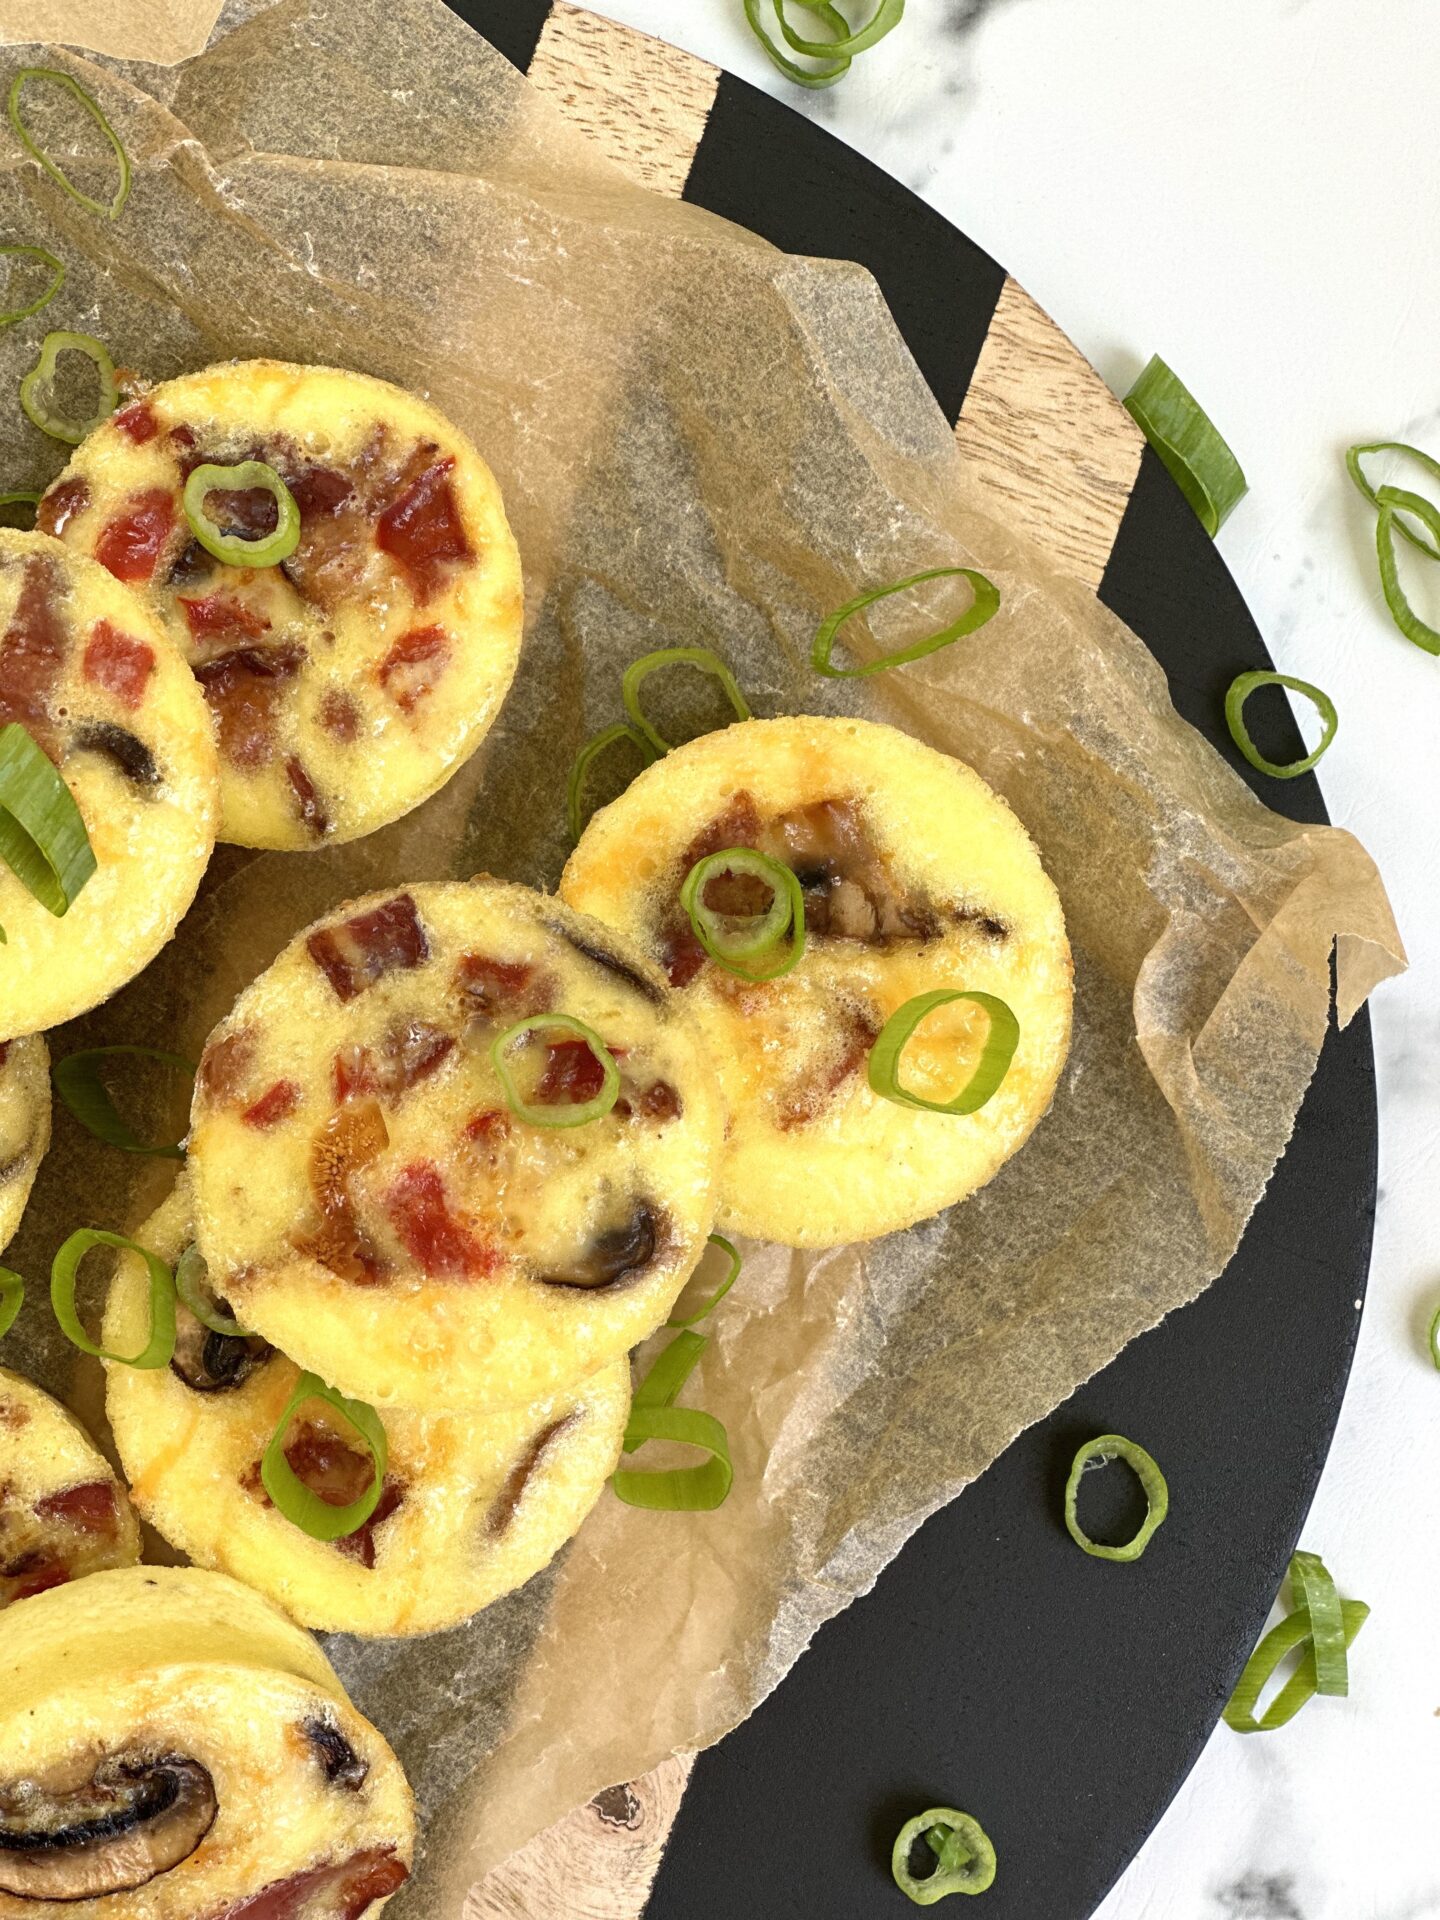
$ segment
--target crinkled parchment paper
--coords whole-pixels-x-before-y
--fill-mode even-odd
[[[503,483],[527,568],[530,626],[518,680],[485,751],[441,796],[370,841],[313,855],[220,854],[181,936],[141,981],[57,1042],[137,1039],[194,1053],[235,993],[308,917],[366,886],[479,870],[553,885],[564,859],[563,774],[582,739],[618,714],[621,665],[646,648],[704,641],[729,657],[758,712],[862,709],[968,761],[1005,794],[1034,834],[1063,896],[1078,966],[1074,1052],[1051,1115],[989,1188],[954,1213],[862,1250],[806,1257],[753,1246],[703,1362],[698,1397],[728,1424],[738,1474],[732,1499],[714,1515],[646,1515],[605,1497],[560,1566],[462,1629],[416,1644],[335,1644],[340,1671],[401,1752],[426,1814],[425,1865],[396,1913],[454,1916],[482,1869],[592,1791],[725,1734],[782,1678],[822,1622],[867,1588],[920,1522],[1132,1338],[1199,1292],[1227,1261],[1288,1137],[1328,1022],[1333,949],[1342,1021],[1404,958],[1378,875],[1354,839],[1271,814],[1172,710],[1160,668],[1121,622],[978,510],[948,431],[867,275],[845,264],[789,259],[706,214],[630,187],[437,0],[253,0],[229,6],[204,56],[177,67],[114,66],[47,50],[100,94],[138,164],[131,204],[117,226],[83,215],[10,152],[0,170],[0,226],[63,251],[71,279],[46,315],[0,334],[0,394],[11,394],[46,324],[99,331],[122,363],[160,378],[226,355],[270,354],[353,366],[428,393],[473,434]],[[948,562],[978,565],[1001,585],[1002,613],[976,637],[856,691],[814,678],[804,663],[816,618],[860,588]],[[64,1115],[13,1261],[39,1282],[58,1239],[78,1222],[133,1225],[164,1172],[92,1145]],[[96,1385],[54,1337],[37,1297],[20,1324],[18,1359],[93,1409]],[[47,480],[58,453],[4,406],[0,434],[7,485]],[[909,610],[875,626],[891,644]]]

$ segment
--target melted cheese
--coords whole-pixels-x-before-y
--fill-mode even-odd
[[[0,1046],[0,1251],[5,1248],[18,1227],[41,1160],[49,1144],[51,1103],[48,1052],[42,1036],[35,1035]]]

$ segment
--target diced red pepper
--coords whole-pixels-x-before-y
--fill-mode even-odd
[[[55,563],[48,554],[33,554],[26,560],[13,618],[0,643],[0,724],[16,722],[26,727],[45,751],[55,757],[51,702],[67,656],[68,633],[60,612],[60,585]]]
[[[477,953],[468,953],[461,956],[455,967],[454,983],[464,1003],[473,1011],[490,1016],[509,1010],[517,1010],[537,971],[530,962],[505,962]]]
[[[402,893],[368,912],[310,934],[306,944],[312,958],[324,972],[338,998],[348,1002],[390,971],[420,967],[429,959],[429,945],[412,896]]]
[[[199,642],[221,636],[256,639],[270,629],[271,622],[260,609],[248,605],[235,594],[221,590],[199,598],[180,598],[178,603],[183,612],[192,637]]]
[[[16,1601],[32,1597],[69,1582],[72,1577],[70,1569],[57,1561],[49,1561],[24,1578],[12,1597]]]
[[[259,1130],[266,1130],[292,1115],[301,1104],[303,1093],[299,1083],[283,1079],[274,1084],[242,1113],[241,1118],[244,1124]]]
[[[537,1105],[581,1104],[598,1096],[604,1085],[604,1066],[587,1042],[580,1038],[546,1041],[547,1060],[534,1096]]]
[[[123,408],[113,416],[112,424],[135,444],[144,444],[154,437],[159,430],[159,425],[148,399],[142,398]]]
[[[83,658],[83,677],[110,693],[126,707],[133,710],[139,706],[155,664],[155,654],[150,646],[123,633],[108,620],[103,619],[94,624]]]
[[[34,1503],[34,1513],[44,1521],[60,1521],[82,1532],[92,1534],[114,1534],[119,1523],[115,1488],[110,1482],[98,1481],[83,1484],[43,1497]]]
[[[265,764],[272,753],[275,711],[286,681],[298,672],[306,656],[298,645],[237,648],[195,665],[194,672],[217,719],[221,754],[238,766],[253,767]]]
[[[449,456],[431,465],[380,515],[376,529],[376,543],[408,572],[422,601],[430,595],[446,563],[467,559],[471,552],[452,487],[451,473],[455,463]]]
[[[91,501],[91,490],[85,478],[77,476],[56,482],[43,496],[37,508],[36,525],[38,530],[59,537],[70,520],[87,509]]]
[[[431,1161],[418,1161],[403,1169],[387,1193],[387,1206],[391,1222],[402,1245],[428,1277],[472,1278],[493,1272],[499,1260],[498,1252],[477,1240],[467,1227],[449,1212],[441,1170]]]
[[[432,691],[443,675],[451,653],[448,636],[442,627],[433,625],[419,629],[412,629],[397,640],[376,670],[380,683],[403,713],[410,714],[422,698]]]
[[[296,802],[301,823],[317,838],[323,838],[331,829],[330,818],[310,775],[298,757],[291,754],[285,761],[285,774]]]
[[[287,1877],[209,1916],[205,1920],[300,1920],[303,1914],[328,1911],[334,1920],[359,1920],[369,1907],[394,1892],[408,1877],[408,1870],[389,1848],[371,1848],[351,1856],[348,1860],[320,1865]],[[333,1898],[334,1903],[327,1908],[323,1903]]]
[[[114,576],[128,583],[150,580],[160,555],[174,527],[174,497],[168,489],[156,488],[143,491],[132,497],[127,512],[108,523],[102,531],[96,545],[95,556]]]

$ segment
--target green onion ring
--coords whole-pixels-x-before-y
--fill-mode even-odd
[[[566,1129],[586,1124],[609,1113],[618,1098],[621,1084],[618,1067],[597,1031],[577,1019],[563,1014],[541,1014],[522,1020],[503,1031],[492,1044],[491,1056],[510,1110],[531,1125]],[[602,1067],[604,1078],[601,1091],[589,1101],[558,1105],[538,1105],[527,1103],[520,1094],[505,1059],[506,1049],[532,1032],[564,1032],[584,1040]]]
[[[28,418],[42,433],[71,445],[78,445],[113,412],[120,396],[112,360],[103,343],[89,334],[70,331],[53,331],[45,334],[37,362],[21,380],[19,392],[21,405]],[[56,360],[62,351],[77,351],[93,361],[98,377],[98,396],[96,412],[86,420],[77,422],[52,414],[50,407]]]
[[[680,888],[679,899],[698,941],[710,957],[729,972],[753,983],[768,982],[791,972],[805,952],[804,895],[795,873],[781,862],[750,848],[729,848],[703,858],[691,868]],[[772,887],[772,900],[762,915],[724,916],[706,905],[703,892],[709,881],[729,871],[760,879]],[[729,932],[736,920],[750,924],[750,932]]]
[[[1019,1021],[1006,1002],[997,996],[973,990],[935,990],[910,998],[887,1020],[869,1055],[868,1078],[872,1091],[892,1102],[919,1110],[955,1115],[971,1114],[984,1106],[1004,1082],[1019,1042]],[[989,1018],[989,1030],[983,1051],[968,1081],[949,1102],[931,1101],[901,1086],[899,1075],[902,1053],[918,1026],[933,1009],[961,999],[980,1005]]]
[[[380,1502],[388,1465],[388,1444],[383,1422],[375,1409],[365,1402],[346,1398],[311,1372],[303,1372],[267,1446],[261,1462],[261,1482],[278,1512],[313,1539],[327,1543],[350,1535],[362,1528]],[[285,1454],[285,1442],[291,1420],[301,1405],[312,1399],[321,1401],[340,1414],[364,1442],[373,1466],[372,1484],[359,1499],[346,1505],[331,1505],[300,1481]]]
[[[192,533],[206,550],[228,564],[253,568],[279,564],[294,552],[300,540],[301,524],[298,506],[278,471],[264,462],[252,460],[228,466],[213,464],[200,465],[187,477],[181,502]],[[207,514],[205,503],[208,493],[242,490],[261,488],[271,493],[277,503],[277,525],[273,533],[255,538],[225,533]]]
[[[40,312],[58,293],[64,281],[66,272],[64,264],[46,249],[34,244],[0,244],[0,256],[22,257],[36,259],[51,269],[50,283],[44,292],[30,304],[0,312],[0,328]]]
[[[9,865],[23,885],[53,916],[63,917],[97,867],[81,813],[59,773],[23,727],[13,722],[0,730],[0,859]],[[0,944],[5,944],[5,932],[0,928]]]
[[[1348,1667],[1340,1599],[1334,1581],[1318,1555],[1298,1550],[1290,1562],[1290,1577],[1298,1607],[1309,1615],[1318,1693],[1344,1697],[1348,1692]]]
[[[1412,458],[1428,470],[1432,477],[1440,482],[1440,462],[1419,448],[1403,443],[1382,441],[1349,447],[1345,457],[1347,469],[1357,489],[1377,510],[1380,505],[1379,495],[1366,478],[1361,465],[1362,458],[1372,453],[1395,452]],[[1403,520],[1399,520],[1399,532],[1413,545],[1433,559],[1440,559],[1440,543],[1422,538]]]
[[[28,67],[18,70],[10,86],[7,106],[11,124],[25,149],[54,181],[81,206],[101,217],[117,219],[125,204],[131,190],[131,165],[126,149],[96,99],[69,74],[52,68]],[[119,184],[109,204],[96,200],[78,190],[57,164],[42,151],[24,124],[20,109],[20,95],[29,80],[46,80],[69,92],[81,105],[111,145],[119,165]]]
[[[0,508],[16,505],[28,505],[32,510],[37,509],[42,496],[40,491],[19,489],[0,493]]]
[[[184,1159],[180,1142],[152,1144],[141,1141],[119,1114],[100,1077],[100,1063],[109,1058],[127,1056],[156,1061],[193,1079],[195,1066],[178,1054],[138,1045],[116,1045],[80,1051],[66,1056],[57,1062],[51,1072],[57,1093],[70,1113],[91,1134],[107,1144],[132,1154]]]
[[[970,568],[950,567],[923,571],[889,585],[863,592],[827,616],[818,626],[812,646],[811,663],[814,670],[830,678],[863,678],[924,657],[983,627],[1000,607],[1000,592],[986,576]],[[830,664],[839,627],[854,614],[882,599],[932,579],[962,576],[970,582],[974,595],[971,606],[954,622],[923,639],[862,666],[843,670]]]
[[[623,740],[629,740],[640,753],[643,765],[651,765],[657,756],[643,735],[626,723],[617,722],[596,734],[582,746],[572,767],[567,786],[567,819],[572,841],[578,843],[589,817],[583,807],[585,785],[592,765],[612,746]]]
[[[633,1453],[649,1441],[659,1439],[693,1446],[709,1453],[711,1458],[696,1467],[656,1470],[618,1468],[612,1476],[613,1491],[625,1504],[656,1511],[711,1511],[725,1501],[734,1479],[724,1424],[701,1410],[674,1407],[674,1403],[708,1344],[708,1337],[683,1330],[666,1346],[636,1390],[623,1441],[623,1452]]]
[[[1429,1344],[1432,1361],[1437,1370],[1440,1370],[1440,1306],[1437,1306],[1429,1325]]]
[[[1233,740],[1247,761],[1259,771],[1279,779],[1293,778],[1312,769],[1330,746],[1338,728],[1338,713],[1332,700],[1319,688],[1302,680],[1271,671],[1250,671],[1238,675],[1225,695],[1225,717]],[[1252,692],[1265,685],[1279,685],[1304,696],[1314,705],[1322,720],[1322,738],[1312,752],[1289,764],[1276,764],[1265,759],[1254,745],[1243,718],[1244,707]]]
[[[1317,1692],[1317,1678],[1313,1649],[1307,1649],[1297,1668],[1263,1714],[1257,1718],[1254,1711],[1264,1687],[1288,1653],[1310,1639],[1311,1625],[1308,1613],[1300,1608],[1276,1624],[1261,1640],[1250,1657],[1222,1716],[1226,1724],[1243,1735],[1274,1730],[1290,1721]],[[1346,1600],[1341,1602],[1343,1641],[1348,1652],[1371,1610],[1362,1602]]]
[[[1125,1564],[1138,1560],[1168,1514],[1168,1485],[1157,1463],[1145,1449],[1117,1434],[1102,1435],[1081,1447],[1075,1455],[1065,1490],[1064,1519],[1071,1537],[1088,1555]],[[1118,1457],[1126,1462],[1139,1480],[1147,1502],[1146,1518],[1136,1535],[1122,1546],[1107,1546],[1092,1541],[1080,1526],[1077,1512],[1078,1494],[1082,1476],[1092,1460],[1109,1461]]]
[[[762,0],[743,0],[747,21],[772,62],[781,72],[799,85],[812,89],[821,89],[831,86],[848,72],[851,64],[850,56],[846,54],[836,56],[829,67],[818,71],[801,67],[787,57],[769,36],[761,17]],[[831,30],[837,43],[850,36],[850,22],[827,0],[817,0],[810,7]]]
[[[209,1297],[208,1272],[207,1265],[197,1246],[193,1243],[182,1252],[174,1271],[175,1289],[180,1301],[200,1324],[216,1334],[233,1338],[247,1338],[249,1333],[234,1318],[221,1312]]]
[[[673,1329],[691,1329],[707,1317],[724,1298],[739,1276],[743,1265],[741,1256],[731,1241],[716,1232],[709,1235],[708,1244],[718,1246],[729,1257],[730,1267],[724,1279],[702,1308],[685,1318],[671,1318],[665,1324]],[[1437,1312],[1437,1323],[1440,1323],[1440,1312]]]
[[[11,1269],[0,1267],[0,1339],[8,1332],[13,1325],[22,1307],[25,1295],[25,1286],[22,1276]]]
[[[891,1859],[892,1875],[898,1888],[916,1905],[930,1905],[951,1894],[975,1895],[988,1890],[996,1875],[995,1848],[981,1826],[970,1815],[952,1808],[932,1808],[906,1822],[894,1842]],[[908,1863],[914,1845],[922,1836],[938,1858],[935,1872],[919,1880],[912,1874]]]
[[[709,1336],[684,1330],[665,1346],[634,1393],[631,1408],[642,1410],[672,1406],[709,1343]],[[627,1443],[625,1451],[632,1450]]]
[[[753,714],[731,671],[713,650],[701,647],[679,647],[656,650],[634,661],[626,668],[622,680],[622,701],[636,729],[659,757],[672,750],[644,714],[639,697],[641,685],[655,671],[673,665],[690,665],[718,680],[739,720],[749,720]]]
[[[172,1272],[156,1255],[124,1236],[97,1229],[81,1228],[68,1237],[54,1257],[51,1273],[51,1297],[53,1312],[63,1332],[77,1348],[90,1356],[142,1370],[156,1370],[168,1365],[174,1353],[176,1334],[176,1293]],[[150,1291],[150,1339],[138,1355],[127,1356],[110,1351],[90,1340],[81,1322],[76,1303],[77,1272],[85,1254],[99,1245],[137,1254],[146,1262]]]
[[[1165,362],[1154,355],[1123,402],[1212,538],[1248,490],[1248,483],[1231,450],[1197,402]]]
[[[1408,640],[1431,654],[1440,653],[1440,633],[1420,618],[1411,607],[1400,581],[1394,535],[1397,525],[1402,533],[1408,532],[1402,513],[1414,514],[1435,537],[1440,540],[1440,511],[1422,496],[1406,490],[1386,486],[1379,489],[1377,497],[1380,504],[1376,533],[1377,554],[1383,594],[1394,623]]]
[[[786,0],[774,0],[775,11],[784,39],[793,50],[817,59],[851,58],[875,45],[899,24],[903,16],[906,0],[878,0],[872,18],[862,27],[853,31],[847,28],[845,35],[827,42],[805,40],[789,23],[784,10]],[[794,0],[797,4],[814,13],[824,15],[827,0]]]

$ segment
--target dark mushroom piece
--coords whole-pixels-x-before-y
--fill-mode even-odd
[[[136,1889],[187,1859],[201,1844],[216,1818],[218,1804],[211,1776],[197,1761],[174,1755],[149,1757],[137,1752],[104,1757],[85,1778],[73,1772],[65,1780],[25,1780],[0,1788],[0,1891],[28,1901],[80,1901]]]
[[[192,1390],[203,1393],[230,1391],[243,1385],[271,1356],[274,1348],[259,1335],[226,1335],[207,1328],[182,1305],[177,1305],[177,1332],[175,1349],[170,1363],[173,1372]],[[229,1312],[222,1301],[220,1310]]]
[[[624,1224],[597,1232],[579,1257],[569,1264],[541,1274],[544,1284],[593,1290],[613,1286],[637,1275],[650,1265],[664,1236],[664,1217],[645,1200],[637,1200]]]
[[[90,751],[106,756],[133,785],[151,788],[161,783],[161,771],[149,747],[128,730],[108,722],[94,722],[78,725],[71,736],[69,752]]]
[[[301,1733],[314,1752],[330,1785],[357,1792],[363,1785],[369,1773],[369,1764],[354,1748],[339,1728],[328,1719],[313,1717],[301,1723]]]
[[[662,1005],[665,998],[662,988],[608,948],[579,936],[563,925],[553,923],[549,930],[565,941],[580,956],[622,981],[652,1005]]]

